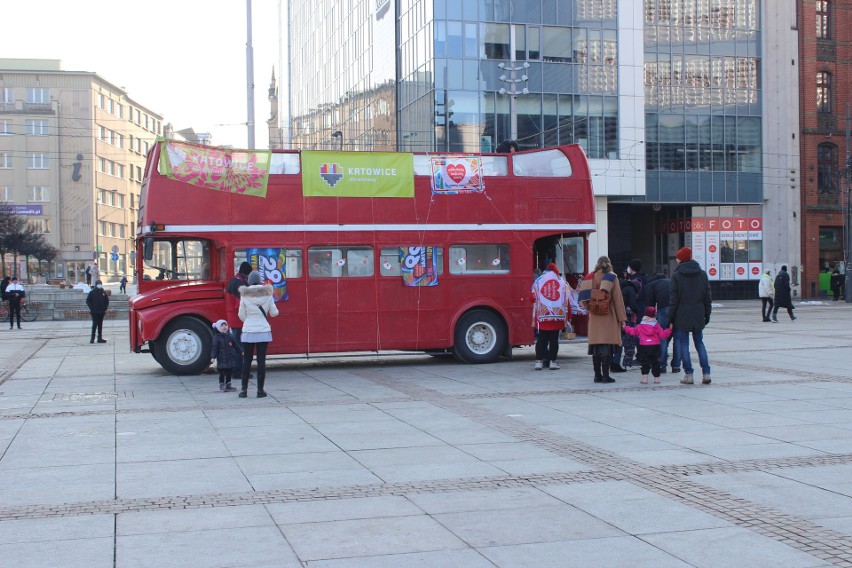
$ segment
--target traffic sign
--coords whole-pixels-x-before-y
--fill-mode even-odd
[[[118,245],[113,245],[111,248],[111,252],[113,253],[117,253],[119,252],[119,248]]]
[[[114,261],[116,261],[119,259],[119,255],[117,253],[113,252],[111,255],[111,259]]]

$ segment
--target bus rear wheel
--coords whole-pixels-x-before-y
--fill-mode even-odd
[[[198,319],[190,317],[180,317],[169,323],[154,344],[154,357],[166,371],[179,375],[201,374],[210,364],[211,332],[208,326]]]
[[[458,322],[455,330],[453,352],[456,357],[467,363],[491,363],[497,361],[505,349],[507,338],[506,326],[501,317],[494,313],[486,310],[474,310],[463,315]]]

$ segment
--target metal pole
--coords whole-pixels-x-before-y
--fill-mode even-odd
[[[845,241],[844,261],[845,275],[845,279],[844,294],[846,303],[852,303],[852,271],[850,271],[850,252],[852,252],[852,218],[852,204],[850,204],[850,184],[852,184],[852,149],[850,149],[850,123],[852,123],[852,115],[850,115],[850,103],[846,102],[846,123],[845,127],[846,153],[844,168],[846,196],[846,207],[844,223]]]
[[[253,70],[252,24],[251,5],[251,0],[246,0],[247,14],[247,42],[246,46],[247,70],[247,116],[248,138],[248,149],[255,149],[254,97]]]

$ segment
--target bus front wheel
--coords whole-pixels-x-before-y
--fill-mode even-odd
[[[209,327],[199,320],[191,317],[180,317],[167,325],[160,336],[155,342],[154,347],[155,358],[167,372],[179,375],[200,374],[210,365],[211,335]]]
[[[497,361],[505,349],[507,338],[506,326],[501,317],[494,313],[486,310],[474,310],[463,315],[458,322],[455,330],[453,351],[456,357],[467,363],[491,363]]]

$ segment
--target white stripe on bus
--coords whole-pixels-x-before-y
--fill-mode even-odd
[[[597,227],[593,224],[406,224],[348,225],[341,225],[166,225],[164,230],[156,232],[189,233],[237,232],[257,233],[276,232],[377,232],[400,231],[406,232],[415,231],[553,231],[558,232],[581,231],[595,231]],[[145,227],[141,226],[141,231],[145,231]]]

